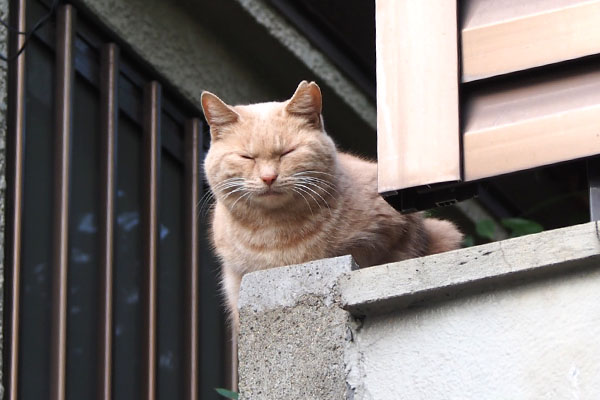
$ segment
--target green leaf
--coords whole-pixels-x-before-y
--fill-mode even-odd
[[[516,237],[536,233],[543,231],[543,227],[538,223],[534,221],[526,219],[520,218],[505,218],[501,220],[502,225],[507,228],[511,231],[511,237]]]
[[[214,389],[218,392],[217,393],[226,398],[235,400],[239,399],[239,394],[235,392],[226,389],[220,388],[216,388]]]
[[[495,222],[490,219],[482,219],[476,223],[476,231],[478,235],[482,237],[490,240],[494,240],[494,236],[496,228]]]
[[[474,246],[475,241],[472,235],[465,235],[464,239],[463,240],[462,247],[470,247]]]

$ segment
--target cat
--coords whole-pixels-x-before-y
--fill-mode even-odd
[[[281,266],[303,263],[311,260],[351,254],[361,268],[456,249],[462,241],[462,234],[451,222],[423,217],[421,213],[401,215],[381,198],[377,190],[377,164],[337,150],[333,141],[323,128],[321,90],[315,82],[302,81],[288,101],[229,106],[211,92],[202,92],[201,102],[205,117],[210,127],[211,144],[204,163],[205,176],[216,200],[212,215],[211,233],[213,246],[222,264],[222,286],[234,327],[238,324],[237,299],[242,276],[248,272]]]

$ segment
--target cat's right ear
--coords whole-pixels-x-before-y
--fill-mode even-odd
[[[204,91],[201,96],[201,103],[205,118],[211,128],[211,132],[219,129],[217,128],[236,122],[239,118],[239,114],[234,111],[234,110],[215,95],[207,91]]]
[[[319,86],[314,82],[301,81],[294,94],[288,103],[285,109],[289,114],[300,116],[304,118],[317,129],[322,127],[321,115],[322,107],[322,98]]]

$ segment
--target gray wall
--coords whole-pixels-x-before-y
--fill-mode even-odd
[[[318,81],[324,95],[324,116],[328,131],[343,148],[374,157],[376,153],[375,106],[362,92],[327,60],[326,56],[316,49],[281,17],[260,0],[228,0],[212,1],[190,0],[78,0],[93,16],[126,41],[127,45],[155,68],[161,75],[194,104],[199,107],[202,90],[212,91],[230,104],[237,104],[288,99],[292,95],[298,83],[304,79]]]
[[[407,261],[355,270],[350,256],[251,273],[243,278],[240,296],[240,390],[243,399],[298,398],[396,399],[600,399],[600,231],[596,222],[571,227]],[[334,395],[324,397],[322,388],[337,388]]]

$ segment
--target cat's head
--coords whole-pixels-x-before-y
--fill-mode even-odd
[[[292,97],[286,101],[237,106],[229,106],[212,93],[206,92],[202,93],[202,107],[211,131],[211,146],[204,164],[206,177],[216,198],[230,208],[257,207],[271,209],[288,207],[295,202],[312,209],[323,206],[335,190],[335,180],[336,150],[332,140],[324,131],[321,117],[322,101],[320,89],[315,83],[302,81]]]

